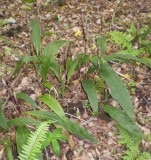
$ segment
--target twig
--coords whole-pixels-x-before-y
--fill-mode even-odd
[[[85,30],[86,26],[85,20],[83,14],[83,12],[81,12],[82,26],[83,40],[84,47],[85,53],[86,55],[87,53],[87,49],[86,45],[87,41]]]
[[[45,151],[47,160],[49,160],[49,156],[47,150],[47,148],[45,148]]]

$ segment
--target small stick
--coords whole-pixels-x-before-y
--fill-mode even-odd
[[[84,46],[85,54],[87,54],[87,50],[86,46],[87,40],[85,30],[85,25],[86,27],[84,18],[83,13],[84,12],[81,12],[82,26],[83,40]]]

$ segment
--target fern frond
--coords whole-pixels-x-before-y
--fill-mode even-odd
[[[141,138],[135,136],[130,133],[122,127],[121,126],[117,126],[117,127],[119,130],[120,135],[121,139],[119,142],[121,144],[125,146],[126,148],[126,150],[122,152],[125,154],[121,157],[124,160],[150,160],[151,158],[151,154],[147,152],[142,152],[139,150],[139,146],[141,142]]]
[[[147,152],[144,152],[140,155],[139,156],[137,159],[138,160],[151,160],[151,154]]]
[[[138,137],[133,135],[125,129],[123,127],[119,126],[116,128],[118,128],[120,133],[121,139],[119,142],[119,143],[124,145],[129,148],[133,147],[133,149],[136,148],[138,148],[140,143],[141,143],[141,138]]]
[[[140,153],[139,149],[135,147],[131,147],[131,149],[126,149],[128,150],[124,151],[124,156],[122,156],[122,159],[125,160],[134,160],[138,157]],[[133,148],[135,149],[132,149]]]
[[[127,50],[128,54],[132,55],[133,56],[137,56],[141,55],[144,51],[144,49],[142,48],[139,49],[135,50],[137,49],[133,49]]]
[[[131,49],[132,48],[132,44],[131,41],[135,38],[133,37],[132,36],[132,35],[128,33],[121,32],[117,31],[113,31],[108,33],[110,34],[112,40],[116,42],[114,43],[116,43],[122,46],[123,50],[124,48],[128,49]]]
[[[48,130],[49,124],[48,122],[42,122],[37,128],[35,132],[31,132],[27,141],[27,144],[23,145],[22,150],[18,157],[21,160],[36,160],[36,158],[35,158],[38,153],[40,153],[41,146],[41,142],[43,142],[46,138],[46,134]]]

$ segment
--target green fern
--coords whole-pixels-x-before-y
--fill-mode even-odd
[[[121,157],[124,160],[150,160],[151,158],[151,154],[150,154],[147,152],[141,152],[139,148],[139,146],[141,142],[141,138],[138,137],[133,135],[123,128],[123,127],[120,126],[116,127],[120,130],[119,131],[121,139],[119,142],[121,144],[125,146],[126,148],[126,150],[122,152],[125,154]]]
[[[117,31],[113,31],[108,33],[110,34],[112,40],[116,42],[117,44],[121,45],[124,50],[124,48],[128,49],[132,49],[132,43],[131,43],[134,38],[131,34]]]
[[[27,144],[23,145],[22,150],[18,157],[21,160],[36,160],[36,158],[34,157],[38,156],[36,155],[40,153],[41,147],[41,142],[43,142],[46,138],[46,134],[48,130],[49,124],[48,122],[42,122],[37,128],[35,132],[31,132],[27,141]]]
[[[139,156],[137,159],[138,160],[151,160],[151,154],[147,152],[144,152],[140,155]]]

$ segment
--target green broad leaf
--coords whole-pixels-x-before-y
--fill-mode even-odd
[[[42,150],[46,148],[50,143],[52,140],[52,133],[48,132],[46,134],[46,139],[42,142],[41,149]]]
[[[98,113],[98,101],[97,96],[96,89],[93,83],[93,80],[83,80],[82,82],[82,86],[87,95],[89,101],[91,106],[94,113]]]
[[[51,90],[55,87],[53,87],[52,83],[48,82],[45,82],[43,85],[50,90]]]
[[[117,74],[110,66],[109,64],[105,63],[103,63],[99,71],[99,74],[103,79],[106,83],[109,89],[111,96],[115,99],[116,99],[123,109],[132,120],[134,119],[134,110],[132,102],[130,96],[126,87],[123,82]]]
[[[9,130],[8,127],[6,119],[2,108],[2,102],[0,102],[0,127],[1,127],[6,130],[8,131]]]
[[[56,41],[49,43],[44,49],[44,57],[49,58],[50,59],[55,57],[53,56],[57,55],[55,54],[59,52],[60,47],[62,47],[68,43],[68,41],[64,40],[56,40]]]
[[[57,114],[61,119],[65,121],[66,119],[65,114],[61,106],[57,100],[53,97],[51,95],[45,94],[47,95],[41,95],[43,96],[39,97],[39,101],[40,100],[45,104]]]
[[[54,72],[57,77],[58,78],[59,78],[60,70],[58,63],[55,61],[55,57],[56,53],[58,53],[60,48],[67,44],[67,41],[63,40],[59,40],[52,42],[47,45],[44,49],[43,56],[42,72],[42,76],[44,80],[45,81],[48,71],[49,68],[54,71]]]
[[[69,56],[66,60],[66,68],[65,68],[67,72],[69,69],[70,65],[72,61],[70,57]]]
[[[107,113],[116,121],[124,128],[134,135],[138,136],[142,138],[143,138],[143,134],[131,118],[123,111],[114,107],[108,105],[104,105],[103,107],[102,105],[102,109]]]
[[[27,138],[28,138],[30,132],[27,128],[26,126],[17,126],[16,129],[16,140],[18,155],[20,153],[23,145],[27,142]]]
[[[19,71],[25,62],[33,62],[34,61],[34,57],[32,56],[27,56],[20,58],[20,59],[17,63],[17,64],[13,73],[13,75],[16,75],[17,71],[18,73]]]
[[[106,39],[104,37],[98,36],[96,38],[97,45],[102,54],[104,55],[106,50],[107,44]]]
[[[51,140],[57,139],[55,140],[60,140],[65,142],[68,138],[64,135],[62,133],[62,128],[56,128],[52,133],[48,132],[47,131],[46,137],[47,137],[42,144],[41,148],[42,150],[47,147],[50,143],[51,142],[53,141]]]
[[[6,159],[9,160],[14,160],[12,149],[10,136],[8,136],[6,140],[6,145],[5,149]]]
[[[53,135],[54,139],[65,141],[68,139],[67,136],[63,135],[62,130],[62,128],[56,128],[52,133],[52,137]]]
[[[41,122],[31,118],[16,118],[11,120],[10,120],[7,122],[8,126],[17,126],[30,125],[39,125],[40,123]]]
[[[134,56],[127,51],[129,50],[122,50],[124,51],[120,51],[107,56],[103,56],[103,58],[107,61],[111,61],[116,60],[117,61],[121,61],[121,59],[130,60],[142,63],[143,64],[150,68],[151,68],[151,59],[149,58],[139,58],[135,56]]]
[[[19,92],[21,93],[17,93],[16,96],[18,98],[23,100],[29,104],[30,105],[36,108],[40,108],[39,107],[33,99],[25,93]]]
[[[60,82],[62,79],[60,75],[60,68],[58,63],[54,60],[50,62],[49,65],[49,69],[53,71],[55,75],[58,79]]]
[[[49,69],[53,71],[55,75],[58,79],[59,81],[61,79],[60,74],[60,70],[58,62],[55,61],[57,60],[51,59],[49,61],[49,58],[44,58],[44,59],[41,70],[41,74],[44,81],[46,80],[46,75],[47,77],[48,71]]]
[[[35,19],[31,19],[33,20],[30,20],[30,26],[32,30],[32,42],[34,47],[36,51],[37,56],[38,55],[40,51],[41,39],[41,31],[39,22]]]
[[[76,60],[72,62],[71,61],[70,66],[67,73],[67,81],[68,83],[75,70],[78,64],[78,61]]]
[[[61,150],[60,152],[60,146],[57,140],[55,139],[53,139],[51,143],[54,153],[59,157],[60,155]]]
[[[54,124],[57,125],[61,126],[62,127],[69,132],[73,134],[74,134],[80,138],[91,141],[95,143],[97,143],[98,140],[93,137],[87,130],[79,125],[68,118],[66,118],[66,121],[63,121],[58,115],[53,112],[43,111],[27,111],[29,112],[25,112],[25,114],[28,114],[33,116],[37,118],[39,118],[45,120],[51,120],[55,121]]]

